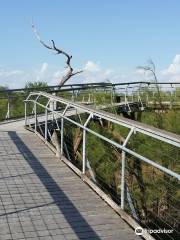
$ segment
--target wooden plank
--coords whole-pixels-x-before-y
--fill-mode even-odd
[[[60,161],[54,154],[48,147],[51,147],[42,141],[33,133],[22,129],[18,130],[13,122],[8,131],[8,126],[5,126],[4,130],[0,132],[0,195],[1,199],[0,206],[0,234],[1,239],[24,239],[31,238],[38,239],[41,237],[45,239],[55,239],[54,235],[60,239],[97,239],[97,240],[106,238],[113,239],[140,239],[129,225],[116,214],[114,210],[85,183],[77,175],[77,169],[72,166],[73,171],[65,164],[66,160]],[[79,175],[81,176],[80,170]]]

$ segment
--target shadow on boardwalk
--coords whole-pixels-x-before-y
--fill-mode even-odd
[[[64,216],[64,217],[80,240],[82,237],[82,233],[81,229],[86,231],[82,231],[85,233],[86,232],[88,236],[92,239],[100,239],[100,238],[84,218],[72,202],[62,190],[55,181],[45,168],[39,161],[37,158],[31,151],[28,147],[17,134],[17,133],[13,131],[9,131],[8,133],[11,139],[17,147],[18,149],[26,160],[27,162],[33,170],[36,175],[38,176],[41,182],[47,190],[53,199],[54,202],[58,207],[60,211]],[[65,202],[67,204],[71,210],[67,210],[64,206]],[[75,215],[76,217],[76,221],[72,221],[72,212],[74,217]]]

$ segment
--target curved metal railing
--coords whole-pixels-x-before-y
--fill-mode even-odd
[[[179,183],[180,177],[179,172],[180,148],[180,136],[140,123],[130,120],[102,111],[96,110],[91,107],[77,103],[43,92],[31,92],[25,101],[25,125],[29,127],[42,136],[45,142],[49,142],[55,147],[57,152],[61,157],[64,156],[74,165],[79,168],[83,176],[87,176],[111,196],[116,203],[120,204],[121,208],[139,222],[147,229],[154,228],[164,228],[172,230],[167,236],[171,239],[179,234],[178,230],[179,224],[178,220],[179,216],[178,211],[179,201],[178,197],[179,191]],[[34,109],[34,113],[33,117],[29,118],[27,113],[29,108]],[[174,235],[170,234],[174,231]]]
[[[155,84],[151,82],[134,82],[120,83],[112,84],[103,82],[101,83],[77,84],[65,85],[60,88],[57,86],[51,86],[35,88],[8,89],[0,90],[0,107],[1,111],[0,116],[0,120],[3,120],[18,117],[22,117],[24,114],[24,109],[22,103],[28,95],[30,91],[44,91],[55,94],[76,102],[81,102],[89,104],[96,106],[103,103],[108,104],[112,104],[118,101],[125,102],[128,110],[131,111],[131,108],[128,102],[139,102],[142,109],[143,110],[145,106],[150,107],[155,109],[159,109],[159,103]],[[167,108],[180,108],[180,83],[163,82],[159,82],[158,85],[161,91],[161,101],[163,105]]]

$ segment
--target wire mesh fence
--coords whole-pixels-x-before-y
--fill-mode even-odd
[[[180,221],[179,214],[180,207],[179,196],[179,181],[173,177],[129,154],[126,154],[125,183],[125,211],[138,221],[145,229],[167,229],[170,233],[166,233],[166,238],[164,238],[164,234],[153,234],[156,239],[175,239],[179,236],[179,225]],[[86,175],[110,197],[118,204],[121,205],[121,194],[122,150],[112,144],[87,132],[86,143]],[[132,136],[128,144],[128,148],[150,159],[175,172],[179,172],[179,168],[180,152],[179,148],[136,132]],[[72,162],[76,167],[82,171],[83,165],[83,130],[67,120],[64,120],[64,139],[63,148],[64,154],[68,160]],[[101,120],[94,119],[88,124],[88,128],[97,132],[111,140],[115,141],[122,144],[127,136],[128,130],[127,128],[113,124],[107,121],[101,122]],[[79,123],[84,124],[87,117],[87,113],[82,115],[76,115],[70,118]]]
[[[178,180],[145,163],[134,157],[127,155],[126,172],[126,183],[128,187],[136,214],[138,220],[144,228],[151,229],[167,229],[173,231],[165,236],[162,234],[155,234],[154,238],[161,239],[176,239],[179,235],[179,225],[180,221],[179,216],[179,206],[180,206],[178,197],[179,193],[179,184]],[[126,202],[126,211],[134,217],[132,210],[129,205],[127,200]]]

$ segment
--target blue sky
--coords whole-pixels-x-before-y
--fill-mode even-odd
[[[27,1],[19,0],[0,0],[0,27],[1,31],[0,46],[0,84],[6,84],[12,87],[16,87],[23,86],[26,81],[44,80],[51,84],[55,84],[63,73],[64,60],[63,56],[56,55],[41,46],[33,34],[30,24],[32,15],[42,38],[46,41],[54,39],[57,45],[73,55],[72,64],[76,69],[85,69],[85,72],[80,76],[74,79],[74,81],[92,81],[97,80],[101,81],[107,78],[113,81],[125,81],[142,77],[145,77],[142,73],[135,70],[138,65],[144,65],[147,59],[152,58],[157,66],[159,77],[161,79],[179,81],[180,71],[180,1],[176,0],[112,0],[93,0],[89,1],[77,0],[52,0],[54,1],[36,0]]]

